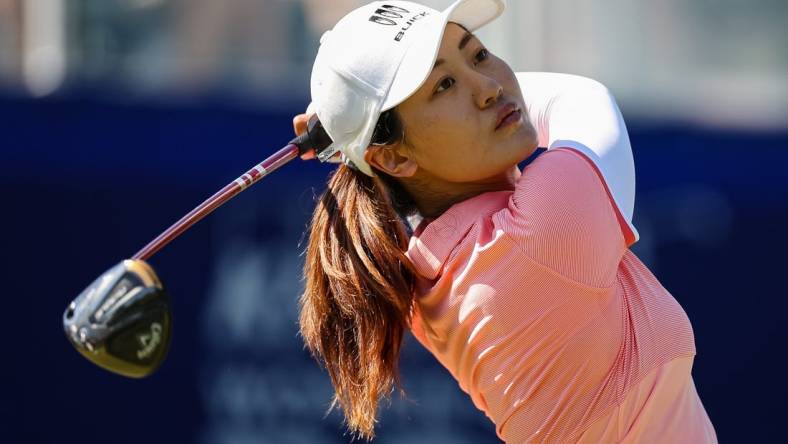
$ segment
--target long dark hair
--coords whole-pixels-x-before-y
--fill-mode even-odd
[[[373,438],[377,412],[380,399],[389,399],[396,386],[402,392],[398,371],[398,361],[404,333],[409,327],[415,277],[415,272],[405,254],[408,244],[408,231],[403,219],[416,211],[415,202],[396,179],[376,170],[377,177],[369,177],[354,167],[342,164],[338,167],[329,179],[327,189],[321,196],[313,214],[304,268],[305,289],[300,299],[300,329],[306,345],[316,359],[325,366],[335,389],[335,394],[331,407],[341,406],[348,428],[354,434],[366,439]],[[384,145],[404,138],[404,130],[396,111],[391,110],[381,114],[373,138],[373,144]]]

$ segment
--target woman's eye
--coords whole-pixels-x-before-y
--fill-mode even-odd
[[[475,58],[475,62],[479,63],[485,60],[489,57],[489,51],[484,48],[482,48],[476,53]]]
[[[455,82],[454,78],[448,77],[444,79],[438,84],[438,87],[435,92],[438,93],[443,91],[451,87]]]

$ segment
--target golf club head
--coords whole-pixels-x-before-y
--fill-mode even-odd
[[[128,377],[139,378],[147,376],[156,370],[165,358],[171,338],[171,317],[168,297],[159,279],[152,268],[143,260],[124,260],[100,276],[77,297],[66,309],[63,320],[66,335],[74,347],[85,357],[102,368]]]

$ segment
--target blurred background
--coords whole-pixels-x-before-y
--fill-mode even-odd
[[[4,342],[0,368],[0,443],[348,443],[337,412],[324,417],[332,393],[328,378],[303,349],[296,323],[304,235],[314,203],[333,167],[312,162],[290,164],[226,205],[157,254],[151,262],[167,286],[174,304],[175,332],[169,358],[154,377],[133,381],[99,370],[72,350],[61,330],[61,315],[67,304],[98,275],[135,251],[204,199],[292,138],[291,117],[309,104],[309,77],[320,34],[362,1],[349,0],[0,0],[0,179]],[[697,389],[722,442],[766,442],[780,435],[787,392],[781,365],[788,322],[785,277],[788,215],[788,3],[783,0],[531,0],[510,2],[506,14],[478,35],[517,71],[554,71],[585,75],[604,82],[616,95],[628,125],[637,167],[635,222],[642,239],[632,248],[680,303],[693,323],[698,352],[693,373]],[[382,412],[377,443],[494,443],[494,430],[442,367],[408,336],[401,367],[408,399],[397,399]],[[451,1],[422,1],[441,9]]]

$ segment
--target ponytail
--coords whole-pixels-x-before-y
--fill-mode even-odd
[[[339,405],[343,411],[349,431],[366,439],[373,439],[378,405],[381,398],[389,399],[396,385],[402,392],[398,372],[398,360],[404,333],[409,326],[415,274],[405,253],[408,245],[408,234],[398,211],[402,200],[396,198],[397,191],[385,186],[392,178],[370,177],[345,165],[340,165],[332,176],[314,211],[304,267],[305,288],[300,300],[300,329],[305,342],[314,357],[325,366],[335,389],[335,395],[330,410]]]

